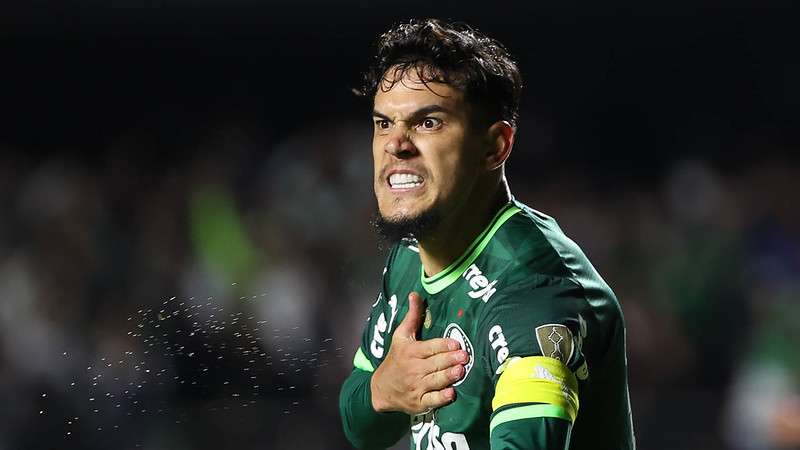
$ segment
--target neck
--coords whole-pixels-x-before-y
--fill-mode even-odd
[[[419,242],[420,257],[426,276],[432,276],[440,272],[465,252],[467,248],[478,235],[487,225],[497,211],[510,201],[511,197],[507,184],[504,179],[493,194],[488,196],[480,202],[469,201],[468,206],[463,205],[459,210],[443,219],[434,232]]]

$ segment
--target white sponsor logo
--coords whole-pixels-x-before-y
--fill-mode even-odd
[[[379,292],[379,293],[375,301],[372,305],[372,309],[373,308],[378,305],[381,299],[383,298],[382,293],[383,292]]]
[[[495,280],[490,282],[483,274],[481,270],[473,263],[463,274],[463,278],[467,280],[473,291],[467,293],[469,296],[474,299],[480,298],[483,302],[487,302],[496,291],[494,287],[498,280]]]
[[[397,310],[397,296],[393,294],[388,302],[391,308],[391,314],[390,319],[387,323],[386,317],[384,311],[380,314],[373,329],[373,337],[370,346],[370,351],[375,358],[382,358],[385,351],[385,334],[390,332],[392,324],[396,316]]]
[[[496,357],[499,364],[501,364],[505,361],[509,354],[508,344],[502,330],[501,325],[494,325],[489,331],[489,339],[492,349],[496,351]]]
[[[465,435],[460,433],[446,432],[442,433],[440,426],[436,422],[436,411],[422,415],[419,415],[412,418],[412,438],[415,450],[469,450],[469,446]]]
[[[552,382],[558,385],[561,391],[562,395],[565,399],[569,400],[571,396],[571,392],[568,386],[560,379],[555,377],[550,371],[543,367],[538,365],[534,368],[534,372],[530,376],[534,378],[544,379]]]
[[[551,374],[550,371],[543,367],[536,365],[532,376],[535,378],[543,379],[558,383],[561,381]]]
[[[451,322],[447,327],[442,337],[454,339],[458,341],[462,349],[468,353],[468,361],[465,365],[465,372],[463,377],[457,382],[452,385],[457,386],[464,382],[468,375],[473,365],[474,361],[473,353],[474,354],[472,345],[466,334],[457,324]]]

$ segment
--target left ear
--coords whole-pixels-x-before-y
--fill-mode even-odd
[[[515,129],[508,121],[498,121],[491,125],[487,133],[488,141],[489,146],[485,155],[485,161],[486,167],[489,171],[493,171],[501,167],[510,155],[513,145],[515,137]]]

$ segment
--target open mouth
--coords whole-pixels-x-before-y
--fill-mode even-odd
[[[394,190],[409,190],[421,186],[424,182],[423,178],[418,175],[410,173],[393,173],[388,178],[389,187]]]

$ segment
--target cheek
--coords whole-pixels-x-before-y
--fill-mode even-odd
[[[373,161],[374,177],[377,179],[382,168],[383,164],[382,157],[386,153],[379,149],[379,145],[380,145],[377,141],[373,141],[372,151]]]
[[[449,184],[454,184],[465,177],[472,177],[476,172],[476,165],[477,161],[468,154],[469,150],[458,146],[458,144],[454,144],[447,149],[451,151],[441,153],[438,163],[440,175],[443,176],[443,180]]]
[[[457,154],[452,157],[442,161],[440,175],[440,184],[443,193],[449,196],[457,196],[468,195],[480,175],[480,160],[465,154]]]

